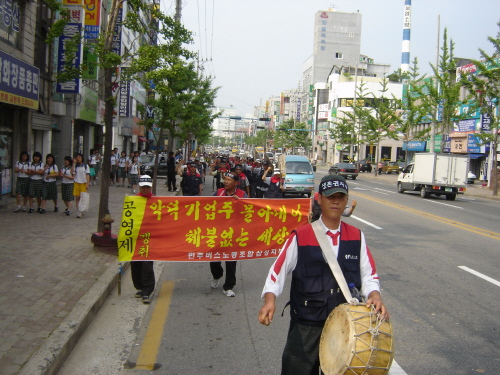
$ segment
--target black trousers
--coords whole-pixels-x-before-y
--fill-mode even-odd
[[[175,171],[173,172],[167,172],[167,179],[166,183],[168,186],[168,190],[175,190],[176,188],[176,175]]]
[[[141,291],[143,296],[150,296],[154,290],[155,284],[155,278],[154,271],[153,267],[154,263],[153,261],[131,261],[131,273],[133,284],[136,289]]]
[[[312,326],[301,324],[291,321],[284,351],[282,357],[282,368],[281,375],[294,375],[298,374],[305,375],[319,375],[319,344],[323,327]]]
[[[226,261],[226,273],[225,282],[223,286],[223,290],[228,290],[233,289],[236,283],[236,269],[237,261]],[[223,276],[224,272],[221,262],[210,262],[210,268],[212,275],[214,279],[218,279]]]

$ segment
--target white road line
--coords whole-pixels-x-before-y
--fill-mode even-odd
[[[394,359],[393,361],[390,370],[388,374],[389,375],[407,375],[407,374],[399,365]]]
[[[476,271],[465,266],[458,266],[458,268],[462,269],[475,275],[500,287],[500,281],[498,281],[490,277],[480,273]]]
[[[353,218],[368,225],[373,227],[374,228],[380,230],[384,228],[382,228],[377,226],[356,216],[352,215],[351,218]]]
[[[429,202],[437,204],[439,204],[451,207],[460,209],[464,209],[465,208],[461,207],[445,203],[436,201],[429,201]]]
[[[374,190],[379,190],[393,194],[397,193],[395,192],[397,191],[392,190],[388,190],[379,188],[374,188]]]

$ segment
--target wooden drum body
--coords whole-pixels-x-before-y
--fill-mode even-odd
[[[345,304],[339,306],[332,311],[325,322],[320,341],[320,362],[322,371],[327,375],[384,375],[388,374],[394,356],[393,341],[393,331],[390,322],[380,320],[377,315],[373,312],[374,308],[363,305],[354,306]]]

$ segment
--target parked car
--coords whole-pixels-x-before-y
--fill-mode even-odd
[[[467,183],[470,184],[474,184],[474,183],[477,178],[477,176],[473,173],[470,171],[468,173],[467,179]]]
[[[152,177],[154,172],[155,164],[155,155],[143,155],[141,157],[140,174],[142,175],[146,174]],[[167,176],[167,156],[160,155],[160,160],[159,162],[157,176]]]
[[[385,162],[382,168],[382,173],[389,174],[390,174],[393,172],[397,174],[398,174],[400,170],[399,166],[397,162]]]
[[[350,177],[354,180],[357,178],[358,174],[358,170],[354,164],[348,163],[335,163],[329,170],[329,174],[336,174],[345,177],[346,179]]]
[[[399,172],[400,172],[405,168],[406,164],[405,162],[397,161],[399,162],[395,162],[399,165]]]
[[[372,165],[370,160],[362,160],[357,163],[359,170],[359,172],[372,172]]]

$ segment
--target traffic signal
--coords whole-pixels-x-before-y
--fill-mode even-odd
[[[269,118],[259,118],[259,121],[271,121],[271,119]]]

